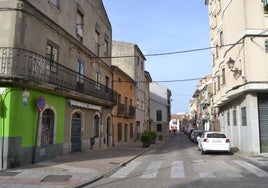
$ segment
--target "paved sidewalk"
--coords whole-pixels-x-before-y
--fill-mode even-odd
[[[142,148],[142,142],[138,141],[130,144],[124,144],[101,150],[95,150],[83,152],[73,153],[68,156],[60,157],[42,162],[21,167],[13,169],[8,169],[0,172],[0,188],[20,188],[24,187],[31,188],[45,188],[82,187],[102,178],[105,174],[109,173],[132,160],[163,141],[157,141],[157,143],[147,148]]]

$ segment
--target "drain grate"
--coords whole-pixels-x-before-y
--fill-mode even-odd
[[[0,172],[0,176],[15,176],[21,172],[15,172],[3,171],[5,172]]]
[[[45,177],[45,178],[40,181],[42,182],[65,182],[69,181],[72,176],[70,175],[49,175]]]

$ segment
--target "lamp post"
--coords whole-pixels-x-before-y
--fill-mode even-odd
[[[237,69],[239,68],[234,68],[235,61],[230,57],[228,61],[227,60],[227,65],[228,67],[231,71],[240,75],[242,74],[242,70]]]

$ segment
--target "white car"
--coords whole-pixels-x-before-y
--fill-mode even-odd
[[[226,152],[230,154],[231,154],[231,146],[230,139],[226,137],[227,136],[223,133],[221,132],[204,132],[200,138],[197,138],[198,142],[198,149],[202,151],[201,152],[202,154],[206,154],[208,152]]]

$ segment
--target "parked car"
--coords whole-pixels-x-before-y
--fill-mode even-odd
[[[208,152],[226,152],[230,154],[231,154],[231,143],[229,138],[227,138],[225,134],[221,132],[204,132],[200,138],[197,138],[198,142],[198,149],[202,151],[201,152],[202,154],[206,154]]]
[[[193,130],[190,136],[190,140],[193,142],[194,142],[194,138],[196,135],[196,133],[197,135],[200,130],[196,130],[198,129],[194,130]]]
[[[193,140],[194,143],[197,144],[198,144],[198,138],[197,140],[198,136],[200,138],[205,131],[206,130],[198,130],[195,134]]]
[[[192,131],[196,129],[194,128],[188,128],[187,132],[186,130],[186,135],[187,135],[189,139],[191,135],[191,133],[194,132]]]

